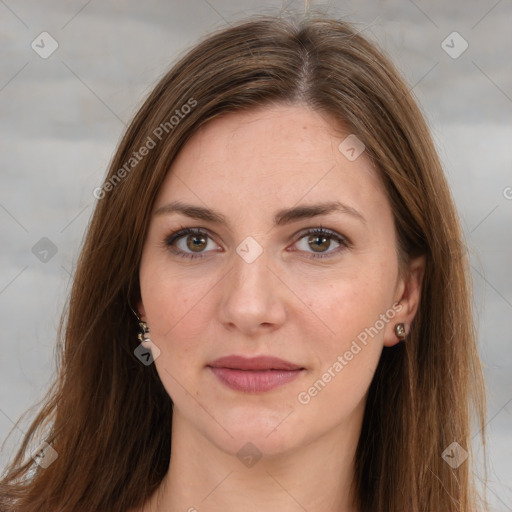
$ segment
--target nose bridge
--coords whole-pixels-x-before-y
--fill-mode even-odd
[[[237,248],[233,256],[232,268],[226,277],[228,282],[222,308],[224,321],[236,325],[243,330],[252,330],[262,324],[273,324],[280,323],[284,318],[284,308],[279,299],[280,295],[277,291],[278,281],[268,267],[270,263],[267,251],[255,240],[248,236]]]
[[[231,291],[231,295],[241,292],[243,296],[257,299],[261,299],[268,290],[270,285],[269,278],[270,273],[268,267],[268,251],[264,250],[261,244],[255,245],[255,241],[250,240],[242,242],[236,249],[236,254],[233,255],[233,265],[230,279],[234,281],[233,286]]]

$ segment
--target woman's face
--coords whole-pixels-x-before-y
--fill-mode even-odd
[[[393,327],[400,321],[409,325],[415,312],[418,289],[415,280],[405,281],[399,276],[393,215],[382,183],[354,136],[343,142],[350,132],[342,134],[327,118],[302,106],[276,106],[242,113],[233,113],[207,123],[191,138],[172,165],[156,199],[140,267],[141,299],[138,310],[149,327],[152,341],[161,352],[155,360],[157,371],[174,404],[174,419],[231,455],[249,442],[266,454],[277,454],[341,432],[359,432],[367,392],[384,346],[398,343]],[[277,357],[281,362],[252,358]],[[175,237],[184,227],[194,230]]]

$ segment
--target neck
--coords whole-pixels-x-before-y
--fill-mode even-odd
[[[176,511],[217,511],[227,512],[243,510],[247,512],[266,510],[278,510],[282,512],[296,512],[302,510],[321,512],[357,512],[352,504],[351,485],[354,473],[355,452],[360,432],[361,418],[354,419],[308,444],[278,455],[264,456],[256,462],[248,458],[243,462],[237,456],[226,453],[195,429],[175,410],[172,433],[172,454],[169,469],[158,490],[152,498],[151,512],[159,510]]]

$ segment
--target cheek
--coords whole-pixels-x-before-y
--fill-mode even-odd
[[[383,345],[382,339],[384,332],[379,316],[386,311],[382,298],[370,297],[359,290],[347,286],[330,297],[334,300],[324,303],[322,308],[317,300],[319,316],[323,314],[323,320],[331,330],[323,329],[315,335],[310,328],[308,334],[310,351],[314,352],[315,366],[296,396],[300,413],[303,418],[324,418],[324,428],[338,424],[348,418],[358,407],[366,395],[379,361]]]
[[[197,383],[202,370],[205,334],[208,328],[208,321],[207,316],[204,312],[204,303],[194,294],[188,295],[176,287],[169,290],[163,286],[161,291],[150,300],[150,307],[153,312],[151,328],[151,339],[161,352],[154,362],[156,369],[164,387],[175,404],[186,408],[186,404],[190,404],[190,393],[197,394]]]
[[[331,398],[339,400],[339,392],[349,393],[346,398],[350,401],[357,400],[363,396],[370,383],[379,360],[382,349],[385,330],[394,315],[394,310],[391,311],[394,273],[389,268],[383,269],[379,264],[367,266],[364,272],[351,271],[341,275],[327,286],[303,288],[303,293],[308,295],[307,307],[319,321],[311,323],[303,316],[302,329],[309,339],[310,349],[314,352],[317,365],[310,381],[315,382],[320,379],[317,388],[329,387],[329,391],[323,395],[326,399],[333,393],[338,395]]]
[[[152,341],[161,351],[155,362],[158,373],[167,392],[176,403],[187,398],[185,390],[194,389],[194,382],[202,368],[205,341],[211,322],[211,304],[212,291],[218,280],[209,277],[202,272],[197,272],[198,278],[190,278],[190,271],[185,278],[181,273],[172,270],[165,258],[156,258],[151,254],[141,262],[140,282],[142,298]]]
[[[341,350],[361,333],[374,325],[381,315],[385,313],[390,306],[393,294],[393,272],[389,269],[384,269],[378,265],[369,265],[364,268],[357,269],[353,268],[336,276],[330,276],[328,283],[318,281],[305,283],[297,289],[300,294],[308,299],[305,303],[311,313],[317,320],[317,324],[323,325],[321,335],[328,341],[323,344],[326,351]],[[378,335],[383,335],[381,323]]]

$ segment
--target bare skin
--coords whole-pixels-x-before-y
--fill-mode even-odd
[[[149,327],[152,341],[161,352],[154,362],[161,379],[174,404],[171,464],[162,484],[144,506],[144,512],[168,511],[213,512],[277,510],[281,512],[358,512],[351,500],[350,486],[367,393],[383,348],[400,342],[393,328],[400,322],[408,329],[417,310],[425,259],[412,260],[406,273],[399,272],[393,216],[382,181],[364,153],[352,162],[337,149],[349,132],[342,132],[332,121],[306,107],[282,105],[222,116],[201,127],[178,155],[156,199],[140,267],[141,296],[138,311]],[[234,354],[248,356],[271,355],[294,363],[303,368],[294,380],[266,392],[241,392],[228,387],[207,366],[213,359]],[[273,218],[279,210],[338,201],[349,208],[276,225]],[[174,201],[214,210],[225,216],[226,224],[188,216],[162,208]],[[202,229],[203,234],[186,234],[169,245],[169,236],[185,227]],[[362,344],[360,334],[373,325],[378,332]],[[307,233],[321,225],[329,234]],[[320,379],[324,383],[315,391],[310,388]],[[237,454],[245,445],[245,459]],[[200,256],[193,259],[179,254]]]

